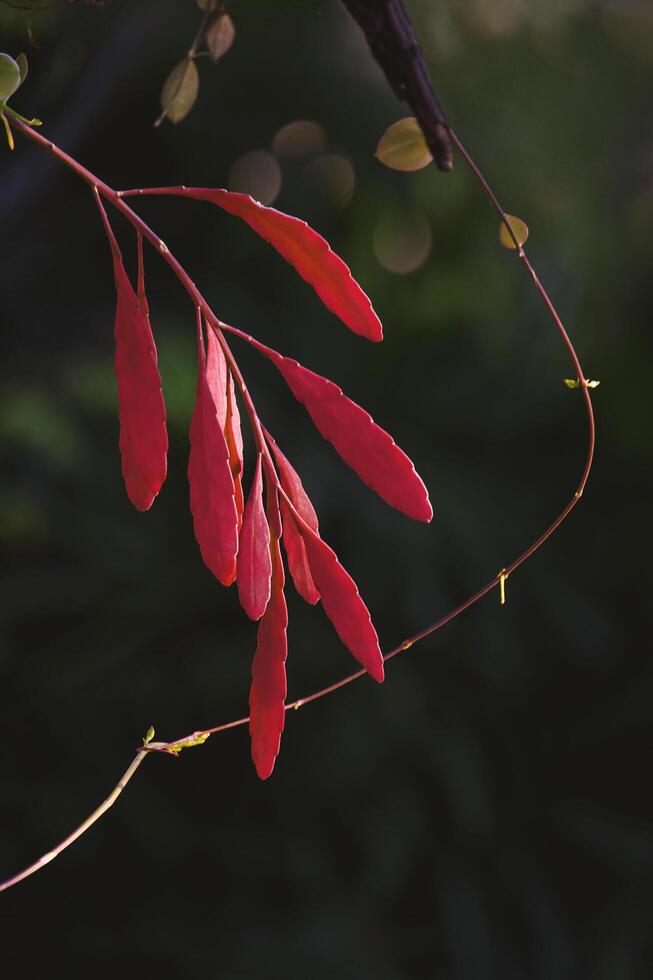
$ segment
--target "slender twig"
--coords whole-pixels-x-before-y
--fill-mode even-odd
[[[207,6],[203,13],[198,30],[187,53],[186,58],[188,62],[196,59],[200,54],[197,49],[203,41],[205,37],[208,24],[213,11]],[[185,72],[180,77],[173,95],[171,96],[154,123],[154,127],[159,127],[167,115],[170,108],[181,91],[185,76]]]
[[[109,795],[78,827],[57,845],[23,870],[6,880],[0,883],[0,892],[7,890],[38,871],[53,860],[83,834],[112,807],[145,758],[147,753],[140,748],[126,771]]]
[[[582,388],[588,423],[588,441],[586,458],[579,484],[563,510],[533,543],[480,589],[438,620],[393,648],[383,658],[385,663],[437,631],[474,605],[495,588],[504,589],[506,579],[541,547],[565,520],[581,498],[588,479],[593,459],[595,436],[594,416],[589,389],[573,344],[549,296],[536,274],[523,248],[519,245],[505,212],[473,159],[456,134],[449,128],[450,137],[501,218],[514,242],[517,256],[526,270],[567,349]],[[260,450],[267,452],[267,444],[244,381],[224,336],[225,331],[260,348],[260,343],[243,331],[219,321],[183,267],[156,234],[123,199],[127,196],[157,193],[155,188],[123,192],[115,191],[54,144],[19,119],[14,119],[16,128],[29,138],[49,151],[92,187],[95,196],[101,195],[114,205],[163,257],[187,292],[197,311],[203,313],[220,342],[254,424],[255,437]],[[195,732],[172,742],[153,742],[140,747],[133,762],[110,796],[71,834],[54,849],[22,871],[0,885],[0,890],[5,890],[37,871],[69,846],[102,816],[113,804],[146,755],[151,752],[162,752],[170,754],[209,735],[245,725],[249,716]],[[365,675],[367,670],[360,669],[335,683],[285,705],[285,711],[293,710],[331,694]]]
[[[213,12],[208,5],[204,12],[198,29],[194,39],[188,52],[188,57],[192,59],[197,56],[197,49],[203,40],[209,20]]]

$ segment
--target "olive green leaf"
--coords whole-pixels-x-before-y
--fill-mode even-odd
[[[524,245],[528,238],[529,234],[529,229],[525,222],[519,218],[513,215],[505,215],[506,219],[520,247]],[[499,240],[502,245],[509,249],[516,249],[515,243],[504,223],[502,221],[499,231]]]
[[[206,35],[206,44],[212,59],[217,62],[231,47],[235,38],[235,27],[231,17],[227,14],[221,14],[211,24],[208,29]]]
[[[0,53],[0,102],[4,102],[12,96],[21,83],[21,73],[19,65],[11,56],[5,53]]]
[[[24,53],[20,53],[16,58],[16,62],[19,68],[20,76],[20,84],[22,84],[27,76],[28,72],[28,63],[26,55]]]
[[[161,102],[162,112],[154,124],[158,127],[166,116],[173,124],[179,123],[186,117],[196,101],[199,89],[199,73],[193,60],[187,57],[174,67],[164,83],[161,93]]]
[[[417,171],[427,166],[433,159],[420,126],[415,117],[406,117],[393,124],[386,130],[379,143],[375,155],[380,162],[391,169],[406,172]]]

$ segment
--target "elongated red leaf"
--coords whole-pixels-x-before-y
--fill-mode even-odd
[[[345,396],[341,389],[332,382],[302,366],[297,361],[282,355],[245,334],[239,334],[274,363],[297,399],[303,403],[322,436],[330,442],[343,459],[367,485],[376,491],[386,502],[414,519],[428,522],[434,517],[427,490],[409,458],[396,444],[390,435],[376,424],[365,410]]]
[[[227,413],[227,384],[228,370],[223,351],[212,329],[208,328],[207,333],[206,358],[206,380],[214,402],[218,419],[221,427],[224,432]]]
[[[214,188],[191,188],[183,187],[147,188],[129,193],[165,195],[177,195],[213,203],[229,213],[242,219],[258,234],[278,251],[315,290],[327,308],[337,316],[354,332],[373,341],[382,341],[382,327],[369,299],[355,280],[346,264],[331,249],[326,240],[301,220],[259,203],[247,195]]]
[[[207,381],[216,406],[217,415],[225,437],[234,484],[234,492],[239,531],[242,521],[244,502],[242,487],[243,445],[239,412],[235,394],[233,378],[228,368],[223,351],[212,329],[207,330],[207,350],[206,361]]]
[[[273,452],[282,486],[290,498],[294,507],[311,529],[317,532],[319,528],[317,515],[299,476],[267,430],[265,430],[265,436]]]
[[[258,620],[262,617],[270,599],[272,567],[270,552],[270,534],[263,503],[263,487],[261,457],[259,453],[254,477],[245,509],[239,548],[237,574],[239,597],[243,609],[251,619]]]
[[[156,348],[150,325],[144,282],[142,254],[142,241],[138,238],[138,252],[139,264],[137,296],[126,273],[118,245],[98,195],[97,200],[112,253],[117,299],[115,323],[115,368],[118,390],[122,471],[129,499],[139,511],[148,511],[166,478],[168,441],[166,426],[166,413],[157,364]]]
[[[297,525],[287,504],[282,499],[281,508],[283,523],[283,541],[287,557],[289,571],[297,592],[307,603],[314,605],[319,601],[320,595],[312,576],[306,550],[306,545]]]
[[[288,568],[297,592],[307,602],[313,605],[319,600],[320,596],[313,580],[308,562],[304,540],[288,506],[282,498],[281,503],[281,511],[283,519],[283,541],[288,560]],[[273,451],[281,482],[294,507],[312,530],[318,533],[318,519],[312,504],[303,487],[301,479],[271,436],[266,431],[266,437]]]
[[[358,591],[356,584],[341,564],[332,549],[304,522],[297,520],[305,542],[310,570],[321,597],[323,607],[343,643],[376,681],[382,682],[384,678],[383,660],[376,631],[371,621],[370,614]]]
[[[266,512],[271,538],[278,540],[281,538],[282,528],[279,496],[277,490],[277,476],[268,456],[266,454],[263,458],[263,463],[266,485]]]
[[[244,507],[244,497],[242,487],[243,457],[243,444],[239,411],[235,393],[235,389],[233,377],[229,371],[227,389],[227,412],[225,424],[225,436],[229,453],[230,465],[234,481],[236,509],[237,509],[239,531],[242,524]]]
[[[268,606],[259,626],[256,651],[252,668],[252,684],[250,692],[250,729],[252,758],[260,779],[266,779],[271,775],[280,746],[281,735],[284,730],[286,686],[285,661],[287,657],[287,610],[283,590],[274,585]]]
[[[312,577],[319,592],[326,615],[330,619],[344,644],[363,665],[374,679],[380,682],[384,679],[383,659],[374,627],[368,610],[359,594],[356,584],[341,564],[333,551],[294,509],[286,501],[286,507],[304,541],[307,560]]]
[[[234,486],[225,439],[207,377],[207,371],[200,321],[198,325],[199,363],[196,403],[190,430],[191,447],[188,470],[190,486],[190,502],[195,534],[204,562],[222,584],[230,585],[235,578],[238,543],[237,515],[234,497]]]
[[[249,723],[252,756],[259,778],[264,779],[269,777],[273,769],[285,723],[285,700],[287,692],[285,666],[287,655],[287,610],[284,593],[284,575],[278,539],[274,537],[271,542],[272,574],[271,596],[258,630],[256,651],[252,666],[252,682],[249,699],[250,709],[250,719]],[[272,528],[277,522],[271,519],[270,509],[278,509],[275,492],[268,492],[268,519]]]
[[[234,445],[234,449],[240,471],[242,471],[243,453],[243,441],[241,427],[240,414],[236,397],[234,379],[230,371],[229,373],[229,382],[227,392],[227,417],[225,425],[227,429],[231,428]]]

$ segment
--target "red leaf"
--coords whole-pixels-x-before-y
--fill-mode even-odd
[[[281,504],[281,510],[283,518],[283,540],[288,562],[288,568],[297,592],[307,603],[314,605],[319,601],[320,595],[312,576],[309,564],[304,540],[287,504],[282,499]]]
[[[254,620],[259,620],[263,615],[270,599],[272,567],[270,553],[270,534],[263,504],[263,488],[261,458],[259,453],[257,460],[255,473],[245,510],[238,554],[238,569],[237,573],[239,597],[242,606],[247,615]]]
[[[270,533],[272,539],[280,539],[282,532],[282,528],[280,512],[279,498],[277,490],[277,476],[268,456],[264,455],[263,462],[266,479],[266,512]]]
[[[288,567],[296,589],[300,596],[311,605],[316,604],[320,597],[311,574],[303,538],[288,506],[282,498],[281,509],[283,520],[283,540],[288,560]],[[312,530],[318,533],[318,519],[312,504],[304,489],[300,478],[268,432],[265,435],[273,451],[282,486],[297,511]]]
[[[228,430],[231,425],[235,453],[238,463],[238,471],[242,472],[243,448],[243,442],[241,429],[240,414],[236,398],[234,380],[229,371],[229,383],[227,391],[227,417],[225,425]]]
[[[356,584],[340,563],[334,552],[306,523],[298,521],[305,543],[310,570],[321,597],[323,607],[343,643],[376,681],[382,682],[384,678],[383,659],[375,629],[371,621],[370,614],[359,593]]]
[[[212,329],[208,328],[207,333],[206,362],[206,378],[215,406],[217,416],[221,427],[224,432],[227,413],[227,380],[228,370],[223,351]]]
[[[227,412],[225,424],[225,436],[229,453],[230,465],[234,481],[236,506],[238,518],[238,525],[239,531],[242,524],[244,505],[244,497],[242,487],[243,455],[243,444],[240,421],[240,416],[236,398],[233,377],[229,371],[227,391]]]
[[[389,504],[417,520],[428,522],[434,517],[427,490],[409,458],[396,444],[390,435],[377,425],[365,410],[345,396],[341,389],[332,382],[302,366],[296,361],[282,355],[240,331],[242,337],[273,362],[283,376],[295,397],[304,405],[322,436],[330,442],[343,459],[369,487],[373,489]]]
[[[122,470],[129,499],[139,511],[148,511],[166,478],[168,443],[165,406],[157,364],[156,348],[149,321],[149,314],[145,295],[142,253],[142,240],[138,237],[138,252],[139,264],[137,296],[126,273],[118,245],[98,195],[98,202],[112,253],[117,299],[115,326],[115,367],[118,389]]]
[[[315,533],[319,528],[317,515],[301,481],[299,476],[267,430],[265,430],[265,435],[274,455],[282,486],[285,491],[290,498],[293,505],[303,519]]]
[[[327,308],[342,320],[352,331],[373,341],[382,341],[382,327],[369,299],[352,276],[348,267],[331,249],[328,243],[303,221],[272,208],[264,206],[247,195],[214,188],[167,187],[163,188],[147,188],[131,193],[165,195],[177,195],[213,203],[229,213],[242,219],[258,234],[276,249],[316,291]]]
[[[266,779],[272,773],[285,723],[285,709],[284,704],[287,691],[285,665],[287,654],[287,609],[283,590],[284,578],[278,540],[273,539],[271,546],[273,569],[271,597],[258,629],[257,647],[252,666],[252,683],[249,700],[250,708],[250,719],[249,723],[252,756],[259,778]]]
[[[206,365],[207,381],[216,406],[217,415],[226,440],[229,456],[230,467],[234,481],[234,492],[239,531],[242,521],[244,502],[241,477],[243,465],[243,445],[238,407],[236,400],[233,378],[228,368],[223,351],[212,329],[207,330],[207,348]]]
[[[234,497],[234,484],[229,461],[227,446],[207,377],[207,368],[202,337],[201,320],[198,316],[199,364],[196,403],[190,430],[191,447],[188,470],[190,485],[190,502],[195,534],[204,562],[222,584],[230,585],[235,578],[238,543],[237,515]]]

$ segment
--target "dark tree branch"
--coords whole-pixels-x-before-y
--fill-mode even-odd
[[[430,77],[421,48],[416,38],[411,21],[402,0],[342,0],[345,7],[363,30],[374,58],[383,70],[389,83],[398,97],[409,105],[421,126],[428,145],[440,170],[447,171],[452,170],[452,152],[445,115],[433,89]]]

